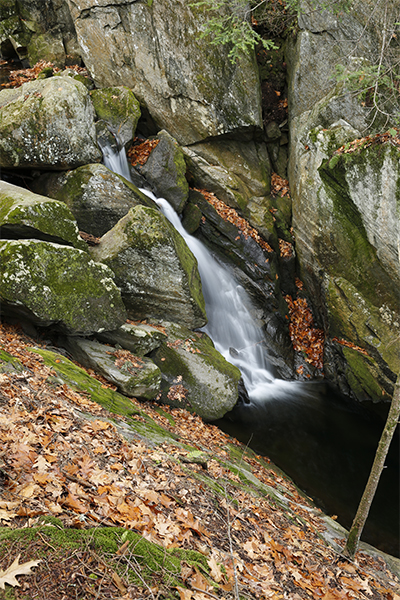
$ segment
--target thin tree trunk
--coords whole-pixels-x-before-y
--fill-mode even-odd
[[[392,438],[399,420],[400,412],[400,374],[398,374],[393,397],[386,423],[379,442],[369,477],[355,517],[351,527],[344,551],[345,556],[353,559],[358,549],[360,539],[379,481]]]

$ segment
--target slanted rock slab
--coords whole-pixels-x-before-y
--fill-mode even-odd
[[[33,193],[28,190],[0,180],[0,229],[2,238],[34,238],[73,246],[82,250],[87,250],[87,246],[79,236],[77,225],[72,213],[65,204]]]
[[[90,250],[94,259],[109,266],[115,274],[115,280],[120,289],[130,319],[168,319],[193,329],[203,326],[206,321],[205,305],[196,260],[182,237],[159,211],[146,206],[136,206],[112,229],[102,237],[99,245]]]
[[[144,356],[160,346],[162,342],[166,340],[167,335],[160,328],[156,328],[146,324],[141,324],[125,323],[117,330],[109,332],[105,332],[96,336],[101,341],[115,345],[117,344],[123,348],[130,351],[139,356]]]
[[[126,314],[119,290],[114,283],[111,270],[104,265],[94,263],[84,251],[50,242],[33,240],[1,240],[0,245],[0,306],[2,313],[27,317],[40,326],[54,325],[67,332],[86,335],[103,330],[114,330],[126,321]]]
[[[149,358],[135,356],[126,350],[120,350],[104,344],[86,339],[70,337],[67,344],[69,350],[77,361],[101,374],[109,381],[117,386],[120,392],[128,396],[151,400],[155,398],[159,392],[161,381],[161,371]]]
[[[152,353],[152,358],[161,370],[163,375],[162,396],[160,401],[175,407],[181,407],[197,414],[206,420],[212,421],[221,418],[234,407],[238,399],[238,387],[241,376],[239,369],[229,363],[225,359],[215,348],[210,338],[204,333],[195,333],[185,328],[172,323],[162,322],[168,334],[168,340],[162,343],[159,349]]]

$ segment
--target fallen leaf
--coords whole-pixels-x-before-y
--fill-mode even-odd
[[[0,589],[5,590],[5,582],[12,586],[21,586],[16,579],[16,576],[31,573],[31,568],[38,565],[42,560],[33,560],[25,563],[19,564],[20,555],[19,554],[9,568],[4,571],[0,570]]]

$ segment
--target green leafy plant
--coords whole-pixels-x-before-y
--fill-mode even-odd
[[[229,45],[228,57],[233,63],[260,44],[267,50],[273,50],[278,48],[272,38],[281,35],[291,22],[292,24],[299,14],[316,12],[325,10],[336,14],[349,10],[352,0],[340,0],[328,1],[308,0],[304,2],[297,0],[248,0],[201,0],[190,5],[193,7],[204,8],[209,15],[200,37],[208,40],[211,45]]]

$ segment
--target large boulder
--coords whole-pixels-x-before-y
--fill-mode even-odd
[[[48,79],[31,81],[15,89],[5,89],[0,92],[0,167],[30,167],[62,170],[77,167],[86,163],[100,162],[101,154],[97,146],[94,121],[95,115],[87,89],[83,84],[68,77],[52,77]]]
[[[158,142],[157,146],[153,149],[147,161],[140,171],[151,186],[157,196],[165,198],[173,207],[179,215],[182,211],[187,200],[189,192],[189,186],[185,176],[186,172],[186,166],[183,152],[174,138],[165,131],[160,131],[157,136]]]
[[[85,242],[80,238],[75,220],[72,213],[65,204],[33,193],[25,189],[0,180],[0,233],[2,238],[34,238],[73,246],[82,250],[88,249]]]
[[[156,207],[154,202],[134,185],[121,176],[114,173],[103,165],[94,163],[82,166],[70,171],[61,173],[47,173],[32,182],[32,186],[35,191],[65,203],[73,214],[78,224],[79,229],[100,237],[115,225],[133,207],[140,204]]]
[[[348,384],[358,398],[377,401],[389,397],[393,391],[393,384],[400,369],[400,299],[398,291],[400,282],[399,226],[397,191],[400,185],[399,150],[389,143],[370,145],[361,141],[350,144],[359,133],[343,121],[328,129],[316,128],[311,131],[307,139],[308,152],[304,152],[300,161],[293,212],[294,225],[296,232],[296,247],[304,280],[311,291],[314,302],[323,318],[326,330],[331,338],[342,338],[349,343],[362,348],[367,354],[360,353],[355,361],[353,353],[339,349],[347,360],[346,375]],[[347,142],[346,151],[335,152]]]
[[[91,98],[98,118],[107,123],[113,133],[117,135],[118,139],[124,147],[131,143],[135,134],[137,124],[141,114],[139,103],[130,89],[124,86],[97,89],[91,92]]]
[[[127,319],[120,293],[112,278],[112,272],[104,265],[94,263],[85,252],[69,247],[49,242],[33,240],[1,240],[0,245],[0,306],[3,313],[25,317],[41,326],[55,325],[61,329],[70,333],[86,335],[103,330],[115,330]]]
[[[102,237],[99,245],[91,249],[93,258],[108,265],[115,274],[115,281],[120,288],[129,317],[134,318],[170,319],[191,328],[201,327],[206,321],[204,301],[201,289],[201,283],[196,260],[181,236],[159,211],[148,207],[136,206],[112,229]]]
[[[203,333],[194,333],[186,328],[172,323],[163,322],[169,338],[150,356],[162,371],[163,376],[162,395],[160,401],[172,406],[184,408],[199,415],[204,419],[212,421],[221,418],[234,407],[238,399],[238,387],[241,376],[239,369],[227,362],[215,348],[209,337]]]
[[[254,54],[245,56],[234,64],[228,58],[228,48],[210,45],[209,40],[199,38],[209,14],[206,9],[182,0],[161,0],[157,2],[124,2],[113,0],[98,3],[91,0],[67,0],[82,50],[83,59],[98,88],[125,85],[131,88],[142,105],[146,106],[159,129],[166,129],[181,144],[190,144],[212,136],[233,132],[242,136],[243,132],[262,127],[259,77]]]
[[[108,381],[116,385],[122,394],[132,397],[138,397],[148,401],[155,398],[159,392],[161,381],[161,371],[149,358],[135,356],[126,350],[120,350],[98,342],[82,338],[70,337],[67,343],[68,350],[80,364],[92,369],[104,376]]]

